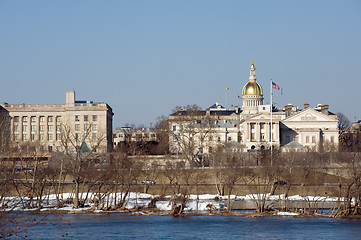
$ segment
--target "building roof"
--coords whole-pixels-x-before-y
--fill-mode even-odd
[[[290,142],[283,147],[287,147],[292,148],[301,147],[305,147],[303,145],[295,141],[292,141]]]

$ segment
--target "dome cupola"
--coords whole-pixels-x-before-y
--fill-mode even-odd
[[[263,91],[261,86],[256,80],[255,70],[256,70],[255,66],[252,59],[252,63],[250,67],[250,75],[249,80],[244,86],[242,92],[243,106],[242,104],[243,113],[248,114],[254,114],[258,113],[258,107],[259,105],[263,105]]]

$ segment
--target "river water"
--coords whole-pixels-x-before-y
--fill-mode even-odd
[[[361,220],[332,219],[324,218],[304,218],[282,217],[258,217],[220,216],[196,216],[180,217],[176,218],[168,216],[136,216],[113,213],[114,214],[91,214],[88,213],[84,214],[47,215],[46,220],[47,224],[42,224],[31,228],[27,234],[28,238],[33,239],[58,239],[63,237],[66,239],[361,239]]]

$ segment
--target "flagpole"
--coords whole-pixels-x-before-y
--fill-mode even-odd
[[[273,90],[272,81],[272,77],[270,80],[270,98],[271,103],[270,116],[271,116],[270,123],[270,142],[271,158],[272,156],[273,147],[272,144],[273,139],[272,136],[272,123],[273,125],[272,121],[273,103],[273,93],[272,88]]]
[[[227,90],[226,88],[225,97],[225,107],[227,110]]]

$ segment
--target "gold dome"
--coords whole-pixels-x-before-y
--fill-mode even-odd
[[[244,87],[242,93],[243,96],[248,95],[263,95],[263,91],[260,85],[256,82],[248,82]]]

